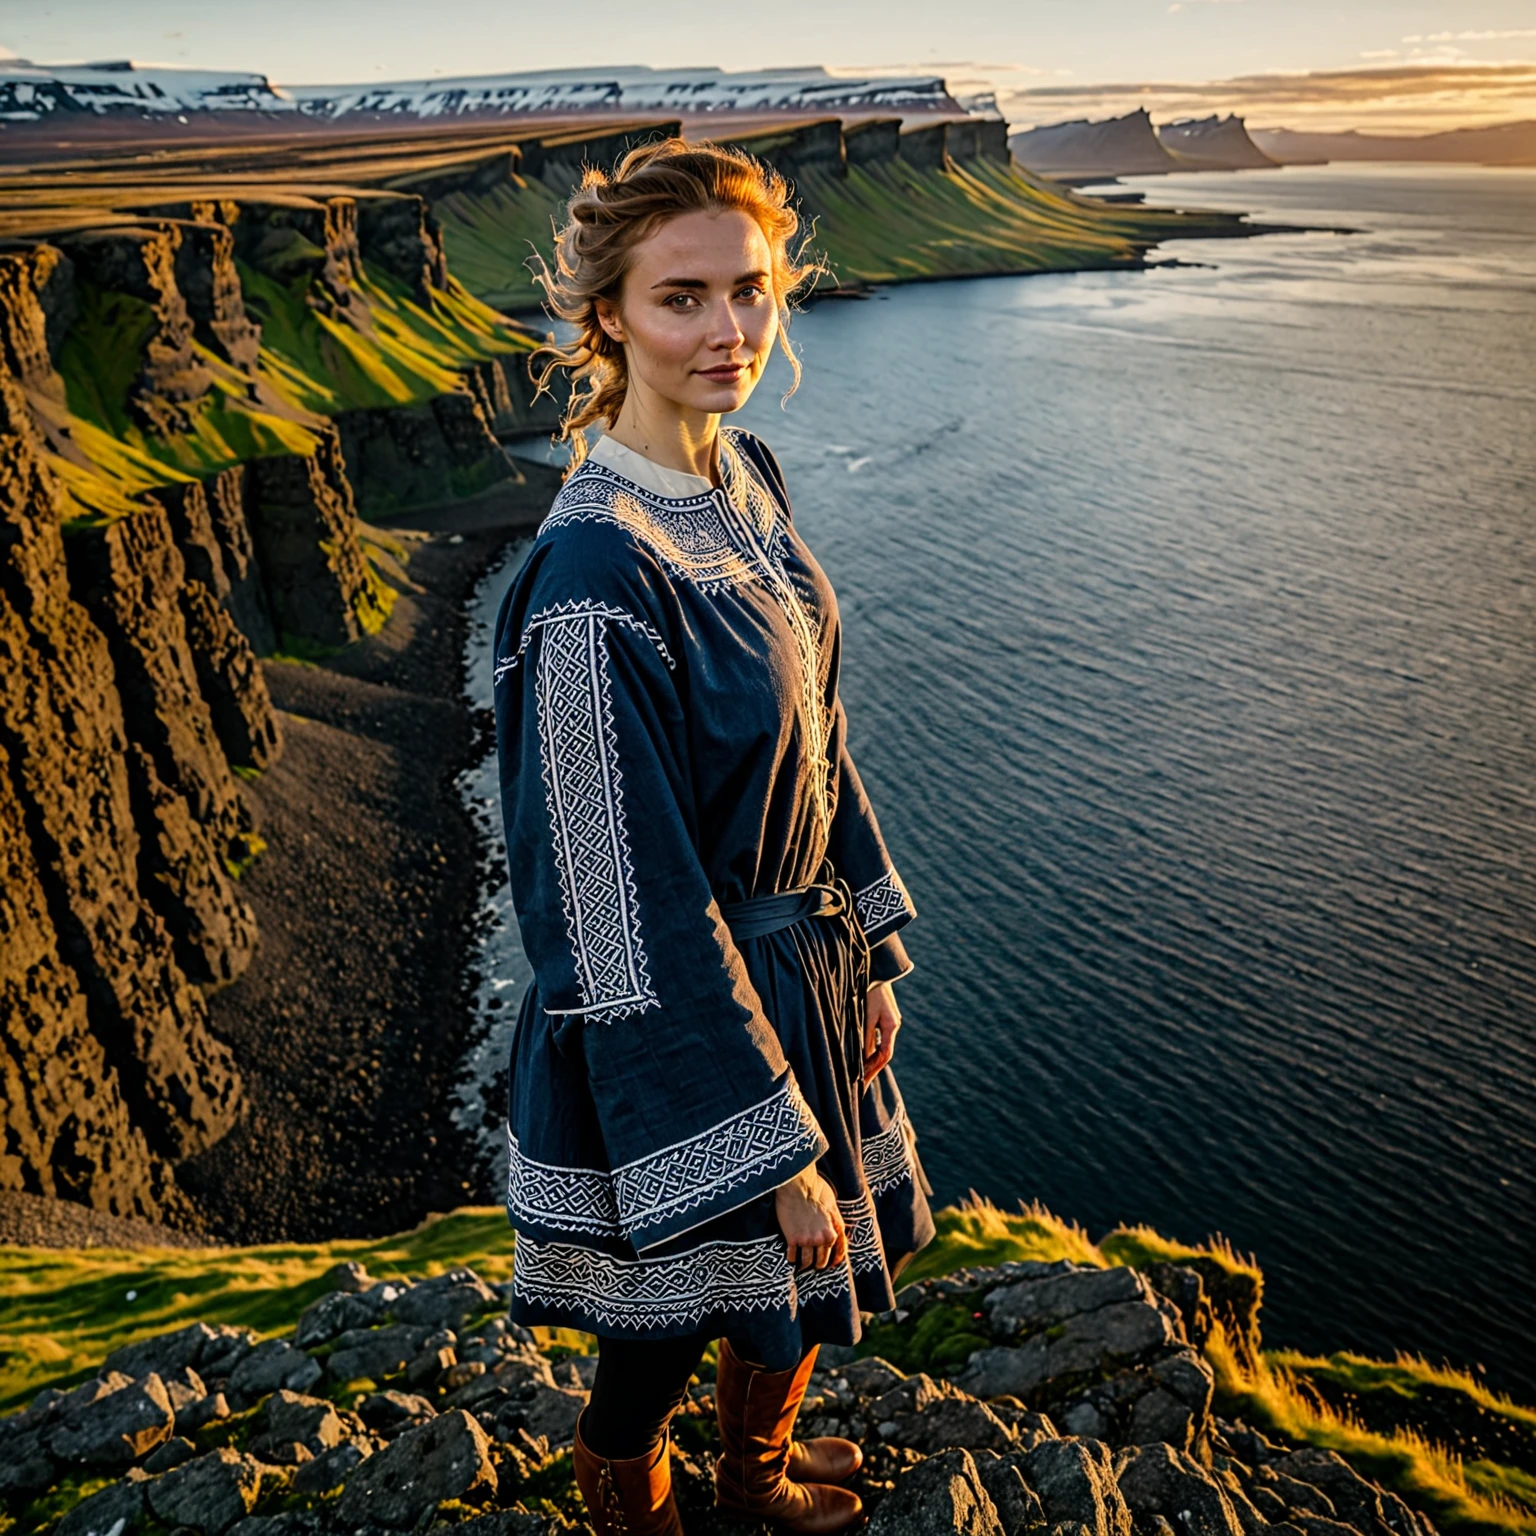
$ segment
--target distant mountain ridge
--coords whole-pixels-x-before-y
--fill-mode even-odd
[[[1147,110],[1140,109],[1124,116],[1096,122],[1081,120],[1039,127],[1009,137],[1009,148],[1024,167],[1059,179],[1082,180],[1137,174],[1165,174],[1181,167],[1160,140]]]
[[[1157,129],[1145,108],[1123,116],[1099,121],[1079,120],[1043,126],[1010,137],[1008,145],[1026,168],[1063,180],[1084,181],[1130,175],[1166,174],[1170,172],[1275,168],[1278,164],[1250,138],[1243,118],[1234,115],[1182,120]]]
[[[67,114],[132,115],[159,119],[212,112],[234,112],[336,120],[367,113],[429,119],[484,114],[564,113],[612,110],[690,114],[730,112],[962,114],[941,76],[855,78],[835,76],[820,68],[734,73],[715,69],[657,70],[641,67],[497,74],[412,81],[281,87],[261,73],[200,70],[124,61],[58,66],[0,59],[0,122],[35,122]]]
[[[1264,152],[1249,134],[1244,119],[1230,114],[1225,118],[1215,114],[1205,118],[1180,120],[1163,126],[1158,131],[1158,138],[1166,149],[1184,162],[1183,169],[1276,169],[1280,163]]]
[[[1536,165],[1536,121],[1526,120],[1484,127],[1464,128],[1423,136],[1373,135],[1356,130],[1340,133],[1317,133],[1287,129],[1255,130],[1252,137],[1265,153],[1282,163],[1317,163],[1329,161],[1395,161],[1429,163],[1468,163],[1490,165]]]

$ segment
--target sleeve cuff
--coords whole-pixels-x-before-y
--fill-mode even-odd
[[[898,934],[893,934],[871,947],[870,955],[870,982],[893,982],[909,974],[915,968]]]

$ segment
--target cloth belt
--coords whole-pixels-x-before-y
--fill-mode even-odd
[[[774,892],[742,901],[721,904],[722,916],[737,943],[773,934],[812,916],[839,916],[852,907],[845,888],[842,884],[818,883],[781,892]]]

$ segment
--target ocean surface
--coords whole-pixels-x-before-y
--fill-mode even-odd
[[[1145,180],[1149,202],[1244,209],[1261,218],[1357,231],[1167,245],[1151,271],[938,283],[817,307],[794,322],[806,381],[784,410],[769,379],[742,418],[777,449],[806,535],[839,590],[846,632],[844,688],[856,757],[918,911],[896,1066],[940,1202],[974,1189],[1004,1205],[1035,1198],[1099,1236],[1120,1221],[1190,1240],[1220,1232],[1264,1266],[1268,1343],[1450,1358],[1527,1397],[1536,1389],[1536,511],[1536,172],[1358,166]],[[495,1079],[526,972],[503,889],[487,905],[483,1046],[465,1070],[465,1114],[499,1151]],[[482,584],[468,661],[477,702],[489,702],[489,621],[521,550]],[[489,764],[464,789],[496,836]]]

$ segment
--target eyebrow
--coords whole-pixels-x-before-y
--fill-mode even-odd
[[[672,278],[662,280],[652,285],[652,289],[668,287],[691,290],[705,290],[709,285],[705,280],[697,278]],[[764,270],[759,269],[740,275],[732,286],[751,281],[762,281],[769,275]]]

